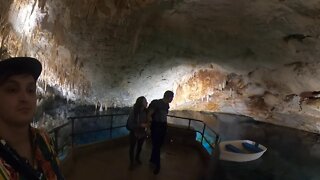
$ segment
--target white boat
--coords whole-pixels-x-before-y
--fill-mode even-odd
[[[261,157],[267,149],[265,146],[249,140],[236,140],[232,141],[226,141],[220,142],[219,146],[220,150],[220,160],[232,161],[237,162],[245,162],[255,160]]]

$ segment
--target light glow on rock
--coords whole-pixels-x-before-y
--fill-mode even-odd
[[[31,34],[34,29],[44,16],[44,14],[40,13],[40,12],[37,5],[34,5],[33,1],[29,1],[25,3],[21,3],[21,2],[16,1],[11,5],[9,15],[9,21],[16,32],[17,32],[21,35],[27,35],[31,36]]]

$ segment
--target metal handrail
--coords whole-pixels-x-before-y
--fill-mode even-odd
[[[79,135],[92,133],[97,132],[109,130],[114,129],[125,127],[125,125],[121,125],[123,126],[118,126],[110,128],[103,128],[95,130],[91,130],[83,132],[73,133],[74,136]]]
[[[204,124],[207,124],[205,123],[201,120],[190,118],[177,116],[171,115],[167,115],[168,117],[172,117],[182,119],[189,120],[189,122],[194,121],[200,122]],[[213,130],[213,129],[208,126],[207,126],[213,133],[214,131],[214,134],[218,135],[218,133]]]
[[[54,140],[54,144],[56,152],[60,153],[62,149],[58,147],[58,135],[60,130],[70,124],[71,124],[71,135],[70,133],[71,139],[71,144],[70,144],[73,149],[75,142],[74,144],[74,139],[77,135],[86,134],[103,131],[110,130],[110,138],[112,138],[112,131],[113,129],[122,128],[126,126],[125,124],[123,125],[113,127],[113,121],[114,121],[113,117],[118,116],[126,116],[130,114],[106,114],[102,115],[91,115],[87,116],[69,117],[69,121],[59,126],[54,128],[49,131],[49,134],[53,134]],[[111,127],[96,130],[92,130],[81,132],[75,133],[75,120],[79,119],[90,118],[99,118],[101,117],[111,117],[110,126]],[[207,130],[211,131],[216,137],[215,142],[216,143],[220,140],[219,134],[206,125],[206,123],[200,120],[191,118],[175,116],[173,115],[166,115],[169,117],[177,118],[177,119],[190,121],[188,123],[188,130],[191,130],[200,133],[202,137],[201,138],[201,145],[203,145],[203,140],[205,140],[209,146],[213,149],[214,149],[213,145],[212,144],[205,136],[205,131]],[[195,129],[191,129],[191,122],[199,122],[203,124],[203,128],[201,132]],[[62,147],[63,148],[68,144],[64,143]]]
[[[91,133],[104,131],[109,130],[110,130],[110,138],[112,138],[112,133],[113,129],[115,129],[125,127],[125,125],[113,127],[113,117],[116,116],[127,116],[130,114],[104,114],[102,115],[95,115],[70,117],[68,118],[71,122],[72,126],[71,139],[71,147],[74,147],[75,143],[74,142],[76,136],[78,135]],[[103,128],[95,130],[91,130],[82,132],[79,132],[75,133],[75,120],[77,120],[87,118],[100,118],[102,117],[111,117],[110,126],[109,128]]]
[[[69,117],[68,119],[72,120],[73,119],[78,119],[87,118],[102,117],[119,116],[128,115],[130,114],[124,113],[120,114],[108,114],[94,115],[83,116],[79,116]]]
[[[209,130],[216,136],[214,144],[216,144],[220,141],[220,137],[218,133],[208,126],[207,125],[206,123],[200,120],[191,118],[177,116],[171,115],[166,115],[169,117],[177,118],[179,119],[186,120],[190,121],[188,123],[188,129],[191,130],[190,128],[191,122],[192,121],[200,122],[204,125],[203,126],[202,132],[201,132],[197,130],[192,130],[199,133],[200,133],[202,137],[201,138],[201,145],[203,142],[203,140],[205,140],[209,146],[213,149],[214,149],[214,147],[210,141],[205,137],[205,132],[207,128]]]
[[[58,154],[60,151],[60,150],[58,146],[58,134],[60,130],[61,129],[66,126],[70,124],[70,121],[69,121],[65,123],[52,129],[48,131],[49,134],[53,134],[54,138],[53,141],[55,150]],[[62,148],[63,148],[68,144],[63,144]]]
[[[53,133],[51,132],[56,131],[68,125],[69,123],[70,125],[70,121],[67,122],[54,128],[49,131],[47,132],[49,133]]]

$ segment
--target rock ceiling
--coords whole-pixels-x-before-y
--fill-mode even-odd
[[[316,0],[236,0],[115,0],[0,0],[0,58],[25,55],[36,57],[42,61],[44,68],[39,85],[41,94],[49,93],[49,89],[69,99],[92,104],[100,103],[106,106],[130,106],[138,96],[143,95],[150,101],[154,98],[160,98],[165,90],[172,90],[177,94],[171,108],[234,113],[247,115],[259,120],[314,132],[320,133],[320,104],[318,91],[320,91],[320,45],[319,41],[320,29],[320,2]]]

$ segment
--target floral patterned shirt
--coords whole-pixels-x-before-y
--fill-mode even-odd
[[[34,169],[40,171],[43,175],[41,179],[46,180],[59,180],[63,179],[61,172],[58,165],[59,161],[54,150],[54,147],[51,140],[48,135],[44,130],[37,129],[31,127],[30,130],[32,139],[34,155]],[[0,180],[25,180],[26,178],[24,177],[0,156]]]

